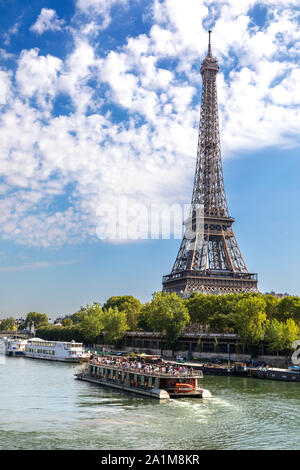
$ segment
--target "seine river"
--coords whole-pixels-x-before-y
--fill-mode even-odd
[[[0,449],[142,449],[169,450],[173,449],[188,450],[215,449],[300,449],[300,384],[286,383],[249,379],[205,376],[202,385],[211,391],[213,398],[204,400],[174,400],[164,403],[74,380],[74,372],[83,366],[21,358],[2,358],[0,362]]]

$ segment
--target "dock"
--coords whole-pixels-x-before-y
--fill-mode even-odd
[[[201,370],[204,375],[234,376],[239,377],[245,377],[261,379],[268,380],[273,380],[289,382],[300,382],[300,371],[298,370],[277,368],[273,367],[262,369],[264,368],[258,368],[243,366],[242,364],[232,365],[233,366],[223,365],[210,364],[193,363],[187,362],[186,364],[189,366],[193,366],[194,370]]]
[[[294,371],[291,369],[270,368],[266,370],[250,369],[249,372],[249,377],[251,377],[268,380],[273,380],[289,382],[300,382],[300,372],[298,371]]]

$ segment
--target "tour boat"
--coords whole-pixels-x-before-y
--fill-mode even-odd
[[[69,342],[53,341],[49,341],[37,338],[33,338],[28,340],[25,349],[25,356],[29,358],[52,360],[52,361],[75,362],[81,362],[85,359],[86,355],[84,348],[82,343],[76,343],[75,341]]]
[[[6,339],[5,342],[5,353],[7,356],[20,357],[24,356],[25,354],[25,349],[27,342],[27,340],[13,339]]]
[[[191,368],[185,367],[181,367],[162,361],[161,366],[137,363],[127,358],[115,359],[111,358],[98,358],[90,360],[87,370],[75,374],[77,379],[100,385],[107,386],[142,395],[160,399],[179,398],[211,398],[210,392],[200,387],[199,383],[203,376],[202,370],[194,372]]]

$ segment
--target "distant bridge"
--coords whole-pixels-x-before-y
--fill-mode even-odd
[[[33,336],[31,333],[27,333],[22,331],[0,331],[0,340],[5,337],[16,338],[27,339],[32,337]]]

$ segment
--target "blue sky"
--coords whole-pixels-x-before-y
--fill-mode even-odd
[[[98,209],[126,197],[130,205],[190,203],[196,154],[201,87],[199,69],[207,48],[207,29],[212,28],[213,54],[219,58],[218,91],[224,176],[230,214],[236,218],[235,232],[249,270],[259,274],[259,287],[262,292],[273,290],[300,295],[299,270],[300,195],[299,182],[300,75],[299,58],[300,47],[299,0],[267,0],[262,1],[208,0],[86,0],[42,1],[0,0],[0,316],[25,314],[29,311],[46,311],[51,317],[72,312],[88,302],[103,301],[111,295],[131,294],[146,302],[153,292],[161,289],[161,276],[170,272],[181,240],[140,240],[136,241],[100,240],[96,234],[96,225],[101,224],[101,236],[106,237],[111,218]]]

